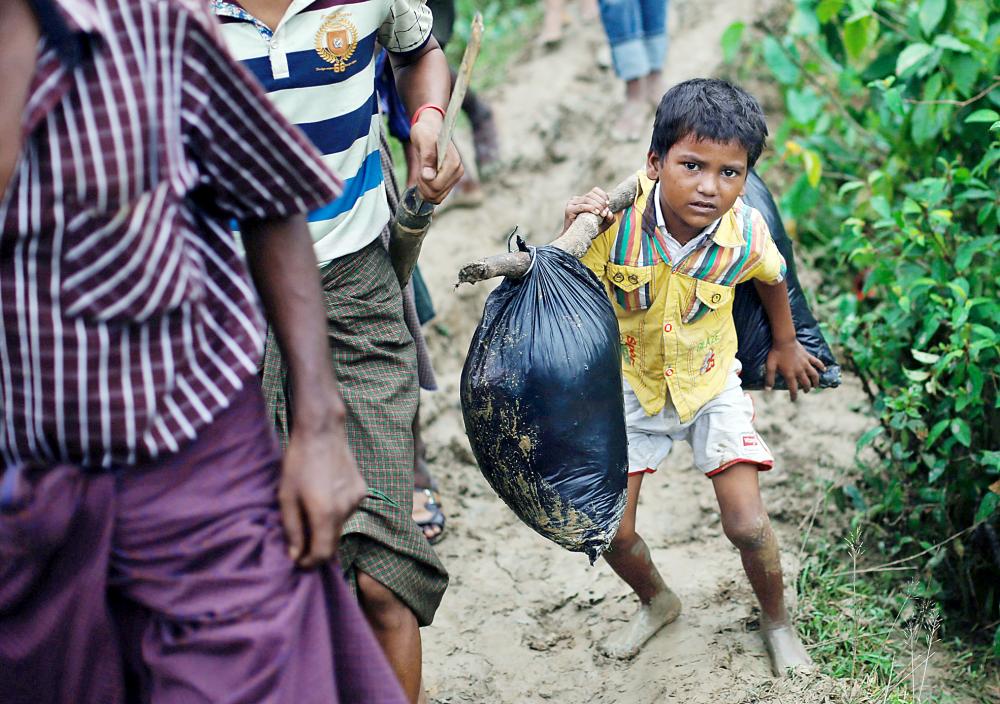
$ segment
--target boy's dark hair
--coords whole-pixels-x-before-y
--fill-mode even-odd
[[[747,152],[749,168],[754,165],[762,152],[768,132],[762,108],[755,98],[740,88],[720,79],[692,79],[674,86],[662,97],[656,112],[650,149],[662,159],[676,142],[691,134],[702,140],[721,142],[738,142]]]

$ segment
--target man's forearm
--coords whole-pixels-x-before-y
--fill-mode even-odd
[[[326,331],[326,320],[317,265],[304,216],[296,216],[289,219],[247,222],[240,225],[250,271],[261,297],[269,322],[273,327],[284,357],[292,385],[292,399],[296,430],[322,430],[325,423],[343,417],[345,412],[332,369]]]
[[[790,342],[796,340],[796,334],[789,301],[787,285],[783,280],[781,283],[770,285],[755,278],[754,285],[770,323],[772,334],[772,341],[777,344]]]
[[[451,72],[446,58],[435,38],[431,37],[423,49],[413,56],[402,58],[389,54],[400,95],[407,109],[411,115],[421,106],[429,103],[445,109],[449,101],[451,92]]]

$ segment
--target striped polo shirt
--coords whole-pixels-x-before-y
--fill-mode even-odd
[[[389,216],[379,156],[379,118],[375,88],[376,43],[399,55],[421,50],[431,36],[432,17],[423,0],[293,0],[278,25],[270,29],[233,0],[212,0],[212,7],[222,24],[222,35],[232,54],[255,76],[280,112],[299,127],[320,151],[327,166],[345,180],[342,196],[308,214],[316,257],[322,263],[358,251],[378,237]]]

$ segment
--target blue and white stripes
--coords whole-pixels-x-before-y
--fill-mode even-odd
[[[377,238],[389,217],[379,158],[379,117],[374,87],[376,43],[402,54],[423,46],[430,37],[431,15],[421,0],[294,0],[273,32],[230,0],[213,0],[213,7],[221,23],[221,33],[232,54],[255,76],[281,113],[300,128],[321,153],[325,164],[345,182],[340,198],[310,213],[308,219],[317,258],[321,263],[359,250]],[[331,61],[331,52],[338,54],[336,63]]]

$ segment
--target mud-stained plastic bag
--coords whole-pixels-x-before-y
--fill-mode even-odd
[[[822,361],[828,368],[821,374],[820,386],[831,388],[841,384],[841,371],[804,296],[797,277],[792,244],[787,234],[772,195],[755,171],[750,171],[745,187],[744,202],[762,213],[777,247],[787,263],[787,286],[792,315],[798,340],[805,350]],[[764,389],[767,356],[771,348],[771,330],[766,313],[751,281],[736,287],[733,311],[738,339],[737,357],[743,365],[741,376],[743,389]],[[787,389],[785,380],[778,375],[774,388]]]
[[[543,536],[572,551],[585,552],[593,563],[614,537],[626,506],[627,444],[625,431],[618,324],[607,295],[592,273],[571,255],[551,247],[534,249],[534,261],[529,273],[519,280],[505,280],[487,299],[483,318],[474,335],[461,378],[461,399],[467,434],[482,473],[499,496],[521,520]]]

